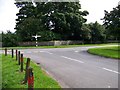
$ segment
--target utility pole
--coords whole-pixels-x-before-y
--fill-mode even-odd
[[[37,36],[31,36],[34,37],[36,40],[36,47],[39,45],[37,44],[38,42],[37,43],[38,37],[42,37],[39,35],[35,35]]]

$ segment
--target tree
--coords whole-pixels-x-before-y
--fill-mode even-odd
[[[89,41],[91,38],[91,30],[89,26],[89,24],[83,24],[82,27],[82,31],[81,35],[83,38],[83,40],[85,40]]]
[[[105,15],[103,19],[101,19],[105,21],[103,21],[105,28],[106,26],[107,32],[107,33],[110,37],[111,35],[118,39],[120,39],[120,5],[119,5],[115,8],[113,8],[113,10],[109,12],[105,10]]]
[[[89,27],[91,30],[91,43],[96,43],[100,41],[100,42],[104,42],[106,37],[105,33],[105,29],[104,26],[100,25],[97,21],[95,23],[91,23],[90,22]]]
[[[44,28],[42,26],[40,21],[38,20],[40,19],[35,19],[31,17],[30,17],[26,19],[20,24],[19,24],[17,28],[20,28],[18,29],[17,30],[16,32],[19,38],[19,41],[32,41],[33,39],[32,40],[32,35],[35,35],[39,32],[44,30]]]
[[[58,3],[54,2],[56,3],[51,3],[45,4],[48,6],[45,6],[51,8],[46,10],[48,10],[48,11],[46,15],[46,19],[44,20],[48,28],[52,31],[56,33],[58,33],[65,36],[62,37],[62,39],[66,39],[65,40],[67,39],[78,40],[81,38],[80,36],[82,24],[86,22],[86,21],[87,20],[82,17],[85,16],[89,13],[86,11],[80,11],[81,7],[79,3],[79,2],[72,3],[70,2],[56,2]]]
[[[19,38],[17,39],[20,41],[32,41],[32,35],[35,35],[37,31],[41,29],[40,20],[35,18],[36,17],[35,14],[36,16],[35,12],[35,8],[31,2],[17,2],[15,3],[16,5],[19,9],[19,13],[15,14],[19,17],[15,20],[17,21],[15,29],[16,29],[16,34],[17,34]]]
[[[3,33],[2,31],[2,46],[4,47],[8,47],[17,46],[18,45],[17,38],[16,34],[9,31],[6,32],[8,33]]]
[[[88,20],[82,17],[85,16],[89,13],[86,11],[80,11],[81,7],[79,3],[80,2],[50,2],[46,3],[44,2],[38,3],[37,1],[36,6],[35,8],[32,3],[28,2],[15,2],[16,6],[20,9],[18,15],[17,13],[18,19],[15,20],[17,21],[16,28],[16,33],[20,36],[25,36],[27,37],[22,37],[22,40],[20,41],[31,41],[31,34],[35,34],[42,32],[51,32],[61,36],[62,39],[74,39],[74,40],[82,38],[80,35],[82,33],[82,29],[81,28],[83,24],[84,23]],[[59,38],[57,37],[56,37],[57,39]]]

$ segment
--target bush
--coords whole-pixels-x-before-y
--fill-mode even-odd
[[[17,38],[16,34],[9,31],[6,32],[8,33],[3,33],[2,31],[2,46],[5,47],[10,47],[17,46],[18,45]]]
[[[51,31],[42,31],[37,34],[42,36],[41,37],[37,39],[40,41],[46,41],[59,40],[61,39],[61,35],[53,32]]]

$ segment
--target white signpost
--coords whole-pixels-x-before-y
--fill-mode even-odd
[[[37,43],[38,37],[42,37],[39,35],[35,35],[37,36],[31,36],[34,37],[36,40],[36,47],[39,45],[37,44],[38,42]]]

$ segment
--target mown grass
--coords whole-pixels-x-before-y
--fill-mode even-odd
[[[88,50],[89,53],[102,56],[111,58],[120,59],[120,54],[119,56],[120,52],[120,46],[111,46],[113,47],[108,47],[96,48],[92,48]]]
[[[13,60],[9,54],[8,56],[2,55],[2,59],[1,58],[0,60],[2,60],[2,84],[2,88],[28,88],[28,85],[26,84],[22,84],[23,79],[24,81],[25,71],[24,72],[20,72],[20,66],[19,66],[17,61],[16,61],[14,57]],[[61,88],[59,84],[47,74],[39,67],[41,66],[39,66],[33,62],[31,60],[30,65],[33,69],[34,75],[34,88]],[[26,58],[25,60],[24,58],[24,70],[25,68]]]
[[[29,49],[34,48],[32,49],[37,48],[67,48],[74,47],[87,46],[96,46],[109,45],[118,45],[118,43],[108,43],[106,44],[86,44],[72,45],[67,45],[53,46],[37,46],[39,47],[33,46],[28,46],[24,47],[26,46],[22,47],[7,47],[7,49]],[[1,48],[0,49],[5,49],[5,47]]]

